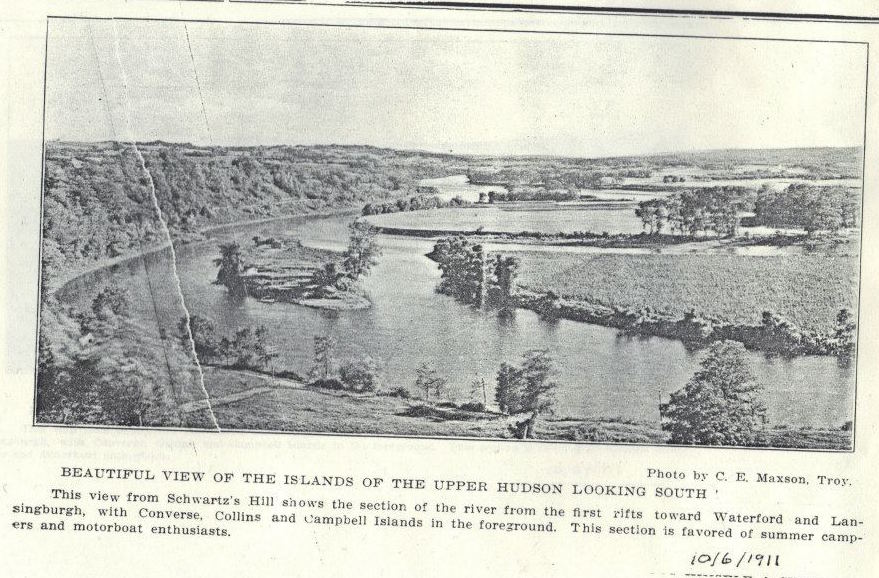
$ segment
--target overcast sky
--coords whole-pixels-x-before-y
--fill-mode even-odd
[[[702,149],[813,146],[859,146],[863,141],[865,54],[863,46],[822,43],[314,27],[264,25],[71,20],[50,21],[47,73],[46,138],[68,140],[160,140],[222,145],[291,144],[359,144],[463,153],[599,156]]]

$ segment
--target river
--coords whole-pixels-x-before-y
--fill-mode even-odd
[[[331,312],[282,303],[269,304],[250,299],[239,305],[227,298],[225,289],[211,283],[215,276],[216,243],[208,242],[177,249],[176,269],[188,312],[210,317],[224,334],[244,325],[266,325],[278,356],[275,364],[305,374],[312,363],[313,336],[332,335],[338,343],[336,354],[341,359],[369,354],[381,365],[384,384],[413,387],[416,367],[426,362],[448,377],[454,398],[467,400],[473,379],[485,378],[490,390],[501,362],[516,362],[523,352],[535,348],[548,348],[558,367],[558,416],[563,417],[616,417],[657,423],[659,401],[684,384],[697,368],[700,354],[688,351],[681,342],[666,339],[621,337],[615,329],[570,321],[546,322],[530,311],[518,310],[513,319],[503,320],[491,312],[475,310],[433,291],[440,276],[435,264],[424,256],[432,248],[429,240],[382,236],[383,257],[362,285],[374,306],[364,311]],[[765,384],[769,423],[836,428],[852,417],[854,370],[839,367],[834,357],[802,357],[791,360],[769,359],[758,353],[748,354],[758,380]],[[174,334],[182,312],[168,249],[78,278],[60,291],[62,299],[85,304],[104,283],[111,280],[130,289],[136,315],[146,329]],[[309,246],[340,250],[347,239],[349,216],[298,218],[213,231],[215,237],[247,239],[257,234],[295,233]]]

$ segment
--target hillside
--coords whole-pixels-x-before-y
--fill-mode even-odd
[[[160,142],[140,143],[137,147],[117,142],[81,143],[51,141],[46,143],[43,215],[43,274],[45,283],[105,259],[131,254],[166,241],[152,201],[152,185],[171,235],[178,240],[196,239],[205,227],[232,222],[349,208],[414,194],[420,179],[468,173],[473,182],[504,182],[514,186],[536,186],[547,190],[580,188],[612,179],[643,179],[683,165],[707,171],[711,178],[798,174],[816,178],[853,178],[860,175],[860,148],[715,151],[596,159],[552,157],[503,157],[450,155],[362,146],[205,147]]]
[[[464,161],[457,157],[365,147],[320,146],[229,148],[155,142],[137,145],[149,174],[143,170],[134,147],[118,143],[46,143],[43,231],[44,279],[49,281],[62,272],[78,269],[94,261],[131,253],[166,240],[154,209],[150,178],[154,185],[158,203],[172,235],[180,240],[195,237],[201,229],[210,225],[351,207],[412,193],[418,179],[464,171]]]

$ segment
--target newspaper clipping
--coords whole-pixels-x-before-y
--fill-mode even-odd
[[[7,75],[0,94],[7,110],[3,144],[3,387],[0,429],[0,563],[8,576],[531,576],[763,578],[865,578],[876,575],[877,376],[876,229],[876,66],[879,14],[724,7],[662,6],[345,5],[274,2],[14,2],[0,21]]]

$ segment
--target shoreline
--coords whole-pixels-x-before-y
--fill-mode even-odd
[[[127,263],[136,259],[140,259],[167,249],[173,245],[175,249],[179,247],[196,247],[213,239],[206,235],[225,228],[238,227],[245,227],[289,219],[311,217],[330,217],[343,215],[347,213],[356,214],[356,209],[349,207],[336,210],[322,211],[311,213],[301,213],[211,225],[200,229],[194,234],[207,236],[203,238],[198,238],[190,240],[174,240],[150,244],[133,253],[95,260],[88,267],[65,273],[54,280],[47,291],[48,295],[53,295],[62,290],[68,285],[81,278],[99,271]],[[42,261],[39,266],[42,270]]]
[[[810,237],[800,232],[726,237],[716,237],[666,234],[630,233],[601,234],[592,232],[576,233],[507,232],[499,231],[427,229],[374,225],[383,235],[430,240],[436,240],[446,237],[462,236],[486,243],[527,245],[557,247],[590,247],[608,249],[641,249],[646,250],[679,249],[691,246],[708,252],[740,248],[756,247],[780,249],[802,249],[810,243],[823,243],[831,246],[849,243],[850,237]]]
[[[660,312],[642,314],[637,306],[618,309],[581,299],[550,298],[549,294],[521,289],[514,297],[515,307],[533,311],[548,318],[563,319],[617,329],[631,334],[674,339],[696,347],[704,347],[717,340],[730,339],[742,342],[750,350],[790,357],[811,355],[822,356],[839,356],[833,336],[801,331],[794,326],[790,332],[769,335],[762,326],[728,322],[724,320],[685,316],[679,319]],[[670,243],[657,242],[656,237],[645,233],[608,236],[590,233],[572,239],[556,235],[469,231],[449,231],[379,227],[380,234],[413,238],[433,239],[451,235],[462,235],[500,244],[522,244],[553,247],[578,246],[608,248],[654,249],[662,247],[678,247],[694,243],[707,245],[707,250],[716,249],[723,239],[679,238],[674,235],[663,235]],[[327,218],[348,214],[358,216],[357,208],[345,207],[334,210],[296,214],[211,225],[201,229],[196,233],[206,237],[174,243],[174,247],[197,247],[214,239],[210,234],[224,229],[250,226],[298,218]],[[48,291],[53,295],[78,279],[168,249],[172,244],[167,242],[155,244],[133,254],[98,261],[94,265],[65,277],[64,282]],[[349,302],[323,299],[299,299],[286,301],[295,305],[317,309],[345,311],[368,308],[360,297]],[[278,302],[283,300],[254,296],[259,301]],[[750,238],[747,244],[754,245],[758,239]]]
[[[547,292],[536,292],[522,289],[513,296],[514,307],[532,311],[547,319],[563,319],[617,329],[628,334],[673,339],[698,348],[706,347],[715,341],[730,340],[741,342],[748,350],[791,358],[806,356],[836,356],[843,362],[854,362],[853,358],[846,356],[833,336],[803,331],[792,325],[786,330],[768,329],[763,326],[738,323],[686,314],[681,318],[658,312],[646,312],[641,308],[632,307],[624,309],[615,308],[581,299],[566,299]]]

